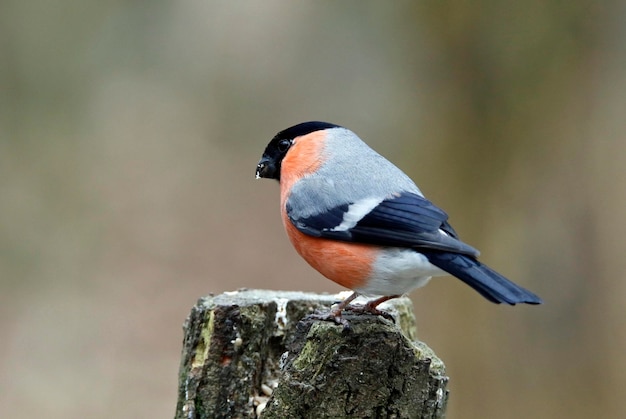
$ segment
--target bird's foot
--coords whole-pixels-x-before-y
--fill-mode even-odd
[[[393,295],[391,296],[384,296],[374,300],[368,302],[364,305],[350,306],[346,307],[345,309],[355,313],[367,313],[379,316],[381,316],[386,319],[390,320],[395,323],[395,318],[389,313],[381,310],[376,307],[380,304],[391,299],[399,297],[399,295]]]
[[[323,321],[331,321],[338,325],[342,325],[345,332],[350,329],[350,324],[347,320],[342,317],[342,310],[335,310],[337,309],[326,312],[316,312],[311,314],[307,317],[311,319]]]
[[[344,300],[338,303],[337,307],[328,312],[316,312],[308,316],[310,319],[325,321],[331,321],[338,325],[342,325],[344,332],[348,331],[350,328],[350,323],[341,316],[344,310],[357,314],[370,314],[382,317],[395,323],[395,318],[389,313],[377,308],[378,305],[388,300],[399,297],[398,295],[386,296],[370,301],[363,305],[349,305],[358,295],[356,292]]]
[[[342,313],[345,308],[358,296],[358,293],[354,292],[344,300],[338,303],[338,306],[326,313],[322,312],[317,312],[310,315],[309,317],[313,319],[325,321],[333,321],[335,324],[343,326],[344,333],[350,329],[350,324],[347,320],[342,317]]]

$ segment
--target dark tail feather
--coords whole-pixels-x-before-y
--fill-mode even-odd
[[[478,292],[484,297],[490,301],[496,303],[506,303],[512,305],[519,303],[534,304],[542,304],[541,298],[531,292],[512,282],[482,263],[471,257],[459,254],[451,253],[426,251],[420,250],[429,260],[432,264],[458,278]]]

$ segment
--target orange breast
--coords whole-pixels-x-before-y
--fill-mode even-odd
[[[327,278],[347,288],[352,289],[364,286],[371,272],[371,268],[377,253],[375,247],[368,245],[343,242],[308,236],[298,230],[291,222],[283,210],[283,222],[288,236],[296,251],[314,268]]]

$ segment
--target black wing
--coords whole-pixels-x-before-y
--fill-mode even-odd
[[[456,233],[447,221],[447,214],[422,196],[408,192],[404,192],[378,203],[358,220],[350,221],[363,207],[363,203],[344,204],[330,209],[322,213],[306,217],[298,217],[287,204],[287,212],[290,220],[298,230],[308,235],[338,240],[387,246],[430,249],[464,254],[475,257],[479,254],[477,250],[459,240]]]

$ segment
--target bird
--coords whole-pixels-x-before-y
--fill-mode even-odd
[[[377,308],[383,302],[406,294],[427,284],[432,277],[451,275],[459,279],[492,303],[519,304],[542,304],[542,299],[530,291],[516,284],[478,260],[479,251],[460,240],[457,233],[448,222],[448,215],[426,198],[413,181],[399,168],[371,148],[349,129],[332,123],[317,121],[298,123],[277,133],[266,147],[256,168],[256,177],[279,181],[281,218],[289,240],[299,255],[321,275],[354,292],[323,317],[343,324],[342,311],[347,310],[382,315],[388,314]],[[349,304],[360,295],[370,299],[362,307]]]

